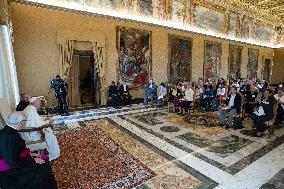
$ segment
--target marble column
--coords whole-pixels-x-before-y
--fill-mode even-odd
[[[0,98],[4,98],[9,104],[13,110],[15,109],[16,105],[19,101],[19,93],[17,76],[14,56],[13,49],[12,41],[10,33],[9,21],[10,15],[7,0],[0,0]]]

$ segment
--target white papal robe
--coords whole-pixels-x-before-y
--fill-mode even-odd
[[[43,118],[38,114],[37,110],[34,106],[30,105],[24,109],[22,113],[27,117],[27,119],[25,127],[30,128],[38,128],[44,125],[48,124],[48,121],[43,121]],[[43,131],[45,135],[45,139],[47,144],[47,149],[49,153],[49,160],[53,160],[58,158],[60,155],[60,150],[57,139],[53,132],[51,128],[44,128]],[[32,131],[34,132],[25,133],[21,133],[22,138],[27,141],[36,141],[41,140],[41,134],[36,131]]]

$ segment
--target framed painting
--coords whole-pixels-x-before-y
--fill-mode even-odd
[[[150,31],[129,28],[123,27],[117,27],[117,42],[118,60],[119,58],[118,65],[118,79],[121,81],[125,81],[132,88],[136,88],[143,87],[148,81],[149,77],[151,77],[152,52],[152,36]]]
[[[204,79],[218,79],[220,75],[221,62],[222,50],[222,45],[223,44],[210,41],[205,41],[204,44],[204,65],[203,67]]]
[[[232,45],[230,43],[229,48],[229,61],[228,74],[228,78],[231,79],[236,80],[240,78],[241,78],[241,73],[242,55],[242,51],[243,47],[242,46]]]
[[[169,67],[168,65],[169,81],[172,82],[177,82],[183,80],[190,80],[191,78],[192,57],[192,40],[193,39],[174,35],[169,35]]]
[[[257,49],[249,48],[248,51],[248,58],[247,73],[247,77],[249,78],[253,78],[257,77],[258,70],[258,66],[259,50]]]
[[[204,30],[207,30],[212,31],[218,34],[224,34],[226,29],[226,15],[224,10],[218,9],[215,8],[199,2],[194,2],[193,5],[193,24],[194,26]]]

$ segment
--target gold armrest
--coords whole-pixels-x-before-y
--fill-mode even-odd
[[[45,125],[44,125],[38,128],[24,128],[20,130],[19,131],[19,132],[26,133],[32,132],[35,131],[40,133],[41,135],[41,139],[43,140],[45,139],[45,135],[43,131],[43,129],[47,128],[51,128],[52,130],[53,126],[49,124]]]

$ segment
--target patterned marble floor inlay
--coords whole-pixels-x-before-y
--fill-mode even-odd
[[[212,140],[197,136],[197,135],[191,133],[187,133],[177,137],[185,141],[199,147],[215,153],[222,157],[225,157],[232,153],[236,152],[239,150],[252,143],[252,141],[234,135],[230,135],[226,137],[222,138],[218,140]]]
[[[109,145],[116,144],[109,150],[119,148],[124,152],[120,159],[121,163],[128,158],[131,160],[136,160],[134,164],[137,168],[137,173],[138,179],[133,180],[134,185],[129,184],[129,187],[109,185],[105,184],[106,188],[129,188],[134,187],[137,189],[213,189],[280,189],[284,188],[283,182],[284,168],[284,128],[277,129],[273,138],[267,139],[264,137],[258,138],[246,133],[251,133],[251,121],[246,118],[244,122],[245,128],[241,130],[225,129],[218,126],[214,127],[191,122],[184,117],[171,113],[166,112],[166,110],[152,106],[135,105],[133,106],[120,109],[104,108],[97,110],[89,110],[77,112],[68,117],[60,118],[66,123],[53,127],[61,142],[61,133],[66,133],[66,140],[72,140],[67,137],[69,132],[79,132],[74,138],[79,137],[78,140],[82,137],[79,133],[90,129],[93,130],[98,130],[105,134],[109,140],[102,140]],[[96,150],[99,146],[93,146],[84,140],[81,148],[92,149],[100,155],[103,150]],[[210,113],[215,119],[218,119],[218,112]],[[201,120],[204,113],[196,112],[199,116]],[[73,163],[67,163],[62,169],[69,165],[74,167]],[[113,169],[109,165],[105,165],[104,169]],[[86,140],[93,140],[95,136],[91,137],[86,137]],[[143,175],[151,179],[139,179]],[[93,170],[88,168],[87,170],[93,175]],[[60,148],[69,148],[69,144]],[[100,179],[95,183],[104,183]],[[78,171],[72,174],[80,173]],[[84,189],[89,187],[80,187]],[[76,179],[81,179],[80,176]]]
[[[207,178],[203,175],[181,163],[171,158],[170,156],[149,144],[147,141],[142,140],[136,136],[128,132],[120,126],[110,120],[98,120],[94,121],[89,121],[84,123],[85,127],[91,128],[96,127],[107,133],[117,144],[125,149],[129,153],[139,160],[157,174],[154,178],[146,182],[142,185],[136,188],[170,189],[178,189],[185,188],[183,189],[200,188],[208,189],[215,187],[216,183]]]
[[[284,169],[283,169],[278,173],[271,179],[266,183],[263,185],[262,185],[261,189],[283,189],[284,187]]]

